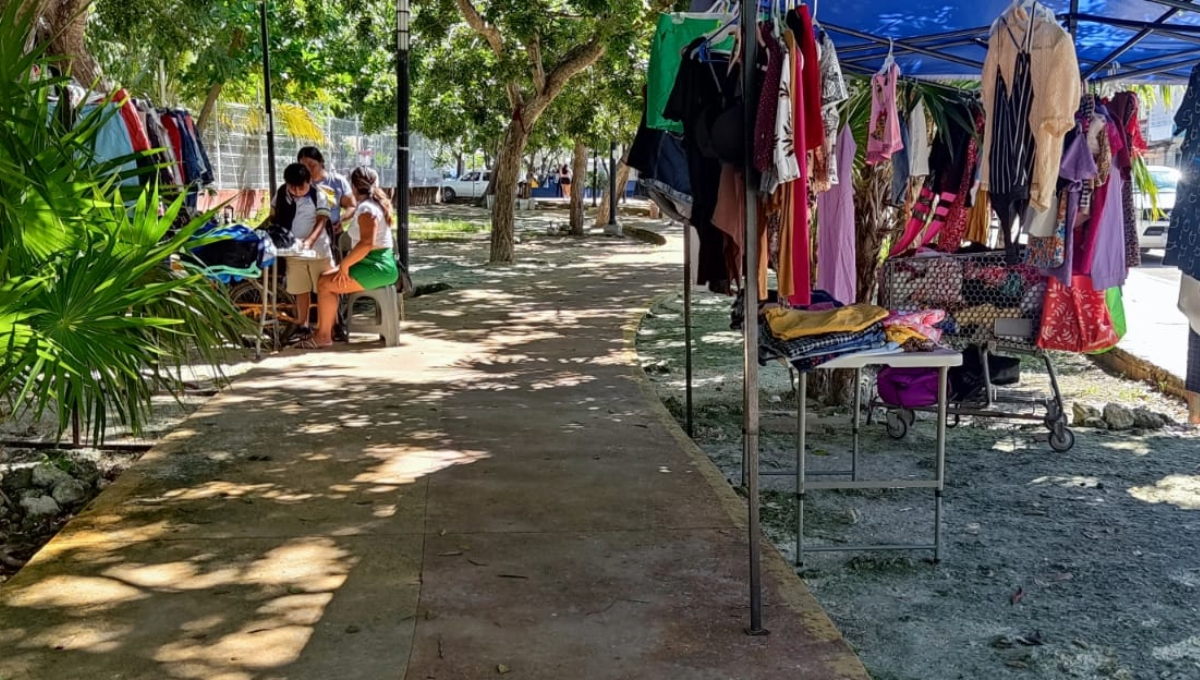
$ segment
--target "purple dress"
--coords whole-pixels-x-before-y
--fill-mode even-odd
[[[1123,200],[1122,179],[1119,172],[1114,171],[1110,175],[1107,190],[1108,195],[1104,207],[1097,224],[1097,241],[1091,269],[1092,288],[1099,291],[1122,286],[1127,278]]]
[[[850,127],[846,126],[840,134],[836,143],[838,183],[826,192],[819,194],[817,201],[818,219],[818,246],[817,289],[826,291],[842,304],[853,304],[856,300],[857,283],[856,244],[854,215],[853,162],[857,149]]]
[[[1065,243],[1063,264],[1057,268],[1041,270],[1042,275],[1055,276],[1064,286],[1071,287],[1073,268],[1073,228],[1076,221],[1084,182],[1095,177],[1099,172],[1087,143],[1086,135],[1077,127],[1074,137],[1065,150],[1060,167],[1060,177],[1070,182],[1063,190],[1066,195],[1067,206],[1065,212]]]

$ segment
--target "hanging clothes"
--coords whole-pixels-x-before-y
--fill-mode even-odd
[[[1060,164],[1060,174],[1066,184],[1063,189],[1063,197],[1059,199],[1066,202],[1064,213],[1064,259],[1061,266],[1047,270],[1040,270],[1043,275],[1052,276],[1065,286],[1071,286],[1074,267],[1073,259],[1076,225],[1082,219],[1081,210],[1081,203],[1085,185],[1093,180],[1098,173],[1094,157],[1089,149],[1086,136],[1081,128],[1067,138],[1067,147]]]
[[[923,101],[919,100],[910,114],[907,148],[909,160],[909,174],[913,177],[922,177],[930,175],[930,147],[926,109]]]
[[[1096,248],[1091,265],[1090,274],[1094,290],[1101,291],[1121,286],[1125,283],[1128,271],[1125,265],[1125,241],[1122,202],[1122,181],[1119,173],[1113,172],[1110,176],[1106,188],[1105,207],[1096,224],[1097,233]]]
[[[817,289],[827,291],[839,302],[849,305],[857,302],[857,273],[854,192],[852,177],[854,156],[858,150],[850,127],[846,126],[836,140],[837,166],[844,175],[829,191],[819,195],[817,200],[818,246]]]
[[[804,85],[793,90],[793,136],[800,172],[798,180],[785,185],[788,196],[782,201],[781,230],[780,269],[778,273],[780,294],[793,306],[811,304],[812,293],[810,213],[808,198],[808,190],[810,173],[809,154],[804,152],[809,122],[805,117],[806,103],[817,93],[805,84],[803,62],[808,59],[803,51],[804,20],[793,11],[788,17],[789,35],[784,38],[791,51],[794,81]]]
[[[665,118],[680,123],[683,128],[683,144],[687,159],[689,182],[692,192],[691,224],[697,229],[699,245],[697,268],[697,284],[707,285],[710,291],[727,294],[732,290],[724,255],[725,236],[712,222],[719,194],[722,170],[719,147],[730,146],[724,153],[735,154],[743,131],[737,124],[741,111],[741,94],[738,84],[738,74],[729,70],[728,58],[710,53],[707,61],[703,62],[691,56],[704,40],[700,37],[688,45],[663,114]],[[718,128],[723,120],[734,124],[733,130],[726,130]]]
[[[820,156],[825,161],[821,166],[822,172],[818,173],[814,170],[813,184],[818,192],[826,191],[839,180],[840,176],[837,165],[837,155],[834,148],[834,143],[838,133],[839,116],[838,111],[839,104],[849,98],[849,91],[842,72],[834,43],[826,31],[820,30],[818,37],[820,55],[821,105],[822,125],[825,139]]]
[[[871,77],[872,106],[871,121],[868,132],[867,163],[878,164],[891,159],[892,154],[902,148],[897,101],[896,83],[899,77],[899,67],[893,64],[884,72]]]
[[[647,73],[646,109],[645,114],[647,128],[682,133],[684,128],[681,123],[664,117],[663,112],[672,91],[683,57],[684,48],[700,37],[720,27],[727,19],[726,15],[706,13],[661,13],[658,18],[654,36],[651,43],[650,56]],[[727,49],[727,42],[717,47]]]
[[[1034,96],[1031,68],[1031,47],[1036,23],[1028,23],[1024,34],[1016,34],[1008,18],[1001,18],[1000,42],[1008,41],[1017,47],[1012,72],[1007,75],[999,68],[994,75],[994,97],[991,105],[992,133],[988,171],[990,200],[999,220],[999,227],[1010,261],[1015,261],[1015,240],[1012,229],[1030,203],[1035,143],[1030,118]],[[985,79],[988,70],[985,63]]]
[[[1032,165],[1029,178],[1028,200],[1040,211],[1049,210],[1050,197],[1056,190],[1064,137],[1072,128],[1081,93],[1078,62],[1073,39],[1058,23],[1052,12],[1040,4],[1035,4],[1033,16],[1020,5],[1012,6],[993,24],[982,75],[982,99],[988,116],[984,130],[983,165],[980,188],[988,190],[993,206],[999,204],[1004,216],[1018,215],[1021,211],[1014,211],[1005,190],[1022,184],[1005,177],[994,178],[991,171],[998,166],[991,160],[998,138],[1006,136],[997,131],[995,110],[1000,94],[997,88],[1002,81],[1011,90],[1023,88],[1024,78],[1017,79],[1018,56],[1027,55],[1026,67],[1032,100],[1025,122],[1032,136]],[[1020,134],[1023,143],[1028,137]]]
[[[968,222],[964,240],[974,243],[987,244],[989,235],[991,211],[989,195],[986,190],[979,190],[975,196],[974,203],[968,215]]]
[[[910,177],[910,161],[908,153],[909,140],[909,127],[903,115],[899,115],[900,147],[892,155],[890,160],[892,167],[892,177],[891,192],[888,202],[892,207],[903,207],[907,202],[909,191]]]
[[[938,250],[949,253],[957,252],[960,248],[968,230],[968,221],[970,217],[970,189],[975,180],[979,157],[979,148],[977,140],[983,127],[983,111],[975,111],[976,134],[971,134],[966,137],[965,163],[958,172],[961,178],[958,186],[954,191],[954,197],[945,219],[945,225],[940,234],[931,228],[926,243],[936,237]]]
[[[789,25],[796,35],[797,45],[801,55],[800,77],[793,81],[799,83],[806,94],[803,105],[804,126],[805,130],[804,143],[796,148],[801,151],[812,151],[824,146],[825,136],[822,113],[823,99],[821,68],[816,37],[810,12],[808,6],[803,4],[789,16],[798,16],[799,25],[789,19]]]
[[[1139,101],[1137,95],[1131,92],[1120,92],[1114,96],[1107,107],[1119,129],[1124,148],[1118,157],[1118,167],[1121,173],[1123,193],[1122,198],[1127,268],[1141,265],[1141,253],[1138,243],[1137,218],[1134,200],[1133,160],[1144,150],[1144,142],[1141,138],[1138,117]],[[1136,145],[1140,140],[1143,146],[1139,149]]]
[[[762,37],[766,63],[766,70],[763,76],[757,104],[754,137],[754,166],[756,171],[770,176],[764,177],[763,192],[770,193],[767,184],[777,183],[774,178],[774,159],[777,125],[777,112],[780,105],[780,88],[784,63],[782,46],[770,34],[770,24],[760,24],[758,28]]]

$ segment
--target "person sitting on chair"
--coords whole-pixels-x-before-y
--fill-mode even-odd
[[[332,335],[339,295],[395,285],[400,275],[393,254],[394,243],[392,231],[394,221],[390,202],[378,184],[378,174],[371,168],[362,165],[353,171],[350,181],[357,203],[357,208],[347,230],[352,242],[352,247],[335,271],[322,276],[318,283],[318,327],[314,337],[305,345],[311,348],[321,348],[333,346]]]

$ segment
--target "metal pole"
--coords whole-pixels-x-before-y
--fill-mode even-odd
[[[269,37],[266,0],[260,0],[261,40],[264,87],[264,98],[268,160],[268,174],[269,180],[268,197],[277,189],[277,175],[275,147],[275,134],[273,117],[272,84],[269,51]],[[264,312],[269,297],[272,316],[272,348],[279,348],[279,337],[277,281],[275,279],[277,268],[273,266],[267,269],[264,285]]]
[[[616,140],[610,142],[609,155],[609,204],[610,212],[605,231],[607,235],[620,235],[620,231],[617,223],[616,213],[617,209],[617,193],[616,150]]]
[[[409,27],[410,11],[409,0],[397,0],[396,10],[397,32],[397,46],[396,63],[398,88],[397,93],[397,176],[395,191],[395,203],[397,228],[396,249],[400,262],[406,270],[409,266],[409,196],[410,174],[409,122],[410,96],[409,62],[410,44],[410,31]]]
[[[261,0],[260,5],[262,61],[264,84],[265,114],[266,120],[266,135],[268,158],[269,195],[277,189],[276,171],[275,136],[273,117],[272,84],[269,51],[269,39],[266,0]]]
[[[1083,78],[1087,79],[1098,73],[1110,64],[1114,62],[1143,40],[1151,35],[1153,29],[1148,27],[1141,30],[1106,57],[1095,63],[1083,73]],[[1161,26],[1164,22],[1182,11],[1177,8],[1172,8],[1163,13],[1154,23]]]
[[[691,303],[692,284],[691,269],[691,233],[692,227],[684,222],[684,288],[683,292],[684,304],[685,362],[685,413],[686,431],[689,437],[694,437],[693,416],[693,381]]]
[[[744,458],[746,463],[748,502],[750,624],[746,631],[748,635],[759,636],[769,634],[763,626],[761,568],[761,541],[758,456],[759,450],[758,349],[758,287],[757,189],[753,169],[754,132],[757,108],[750,103],[755,98],[748,95],[743,98],[745,191],[745,256],[744,277],[745,305],[743,326],[744,394]],[[742,72],[745,90],[749,93],[758,90],[755,86],[757,73],[756,50],[757,2],[743,2],[741,9],[741,43],[743,47]]]
[[[593,150],[593,165],[592,188],[592,207],[596,208],[598,204],[598,154]]]

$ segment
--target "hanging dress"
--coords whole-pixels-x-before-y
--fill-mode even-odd
[[[874,75],[871,79],[872,107],[870,130],[868,131],[867,164],[877,164],[890,160],[893,154],[903,147],[897,104],[896,86],[899,75],[899,67],[893,63],[882,73]]]
[[[1015,261],[1016,247],[1012,229],[1028,205],[1031,194],[1032,168],[1035,148],[1030,116],[1033,100],[1030,47],[1036,23],[1031,21],[1022,39],[1018,40],[1007,19],[1002,19],[1002,27],[1009,39],[1020,46],[1016,59],[1011,82],[1006,82],[1001,71],[996,74],[996,93],[993,111],[993,129],[989,173],[989,198],[999,221],[1000,230],[1009,259]]]

